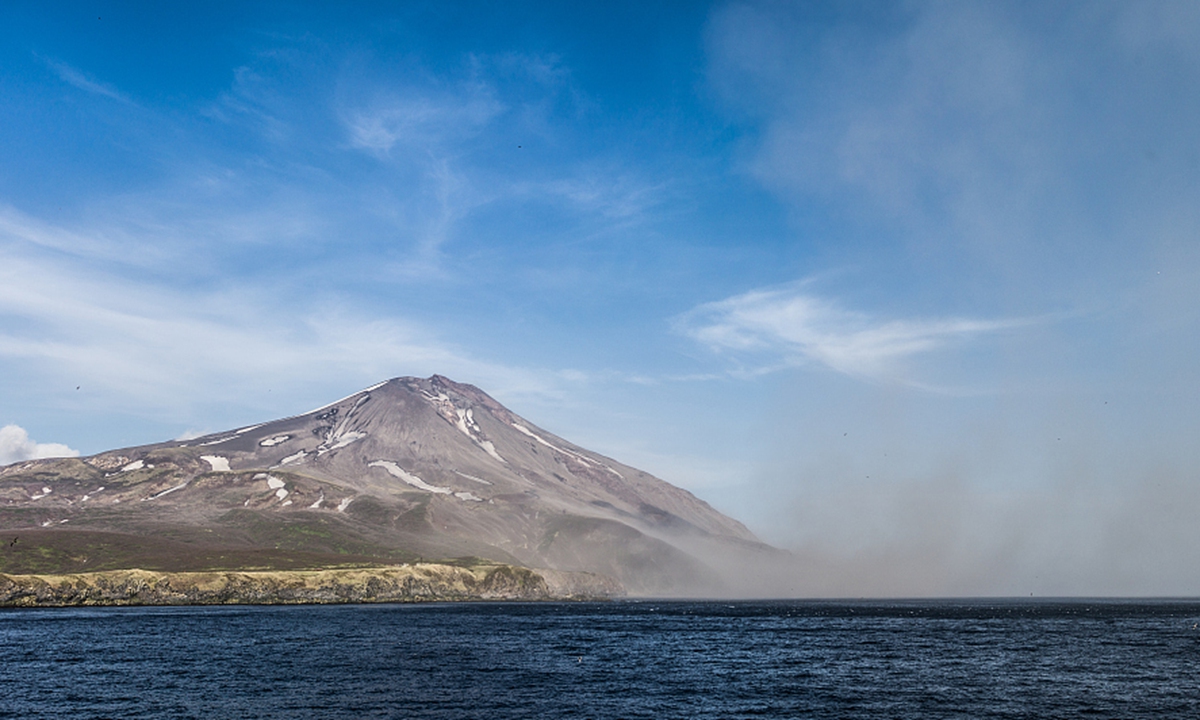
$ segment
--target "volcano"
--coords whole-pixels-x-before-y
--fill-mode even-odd
[[[366,566],[426,560],[474,558],[535,568],[593,573],[617,580],[633,595],[725,594],[731,582],[724,569],[774,552],[746,528],[688,492],[643,472],[568,442],[513,413],[478,388],[436,375],[426,379],[401,376],[304,414],[198,438],[109,451],[88,457],[26,461],[0,468],[0,532],[4,532],[0,573],[65,573],[133,568],[179,571],[222,569],[305,569]]]

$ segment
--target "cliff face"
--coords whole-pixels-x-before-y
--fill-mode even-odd
[[[436,377],[392,379],[308,413],[194,439],[111,451],[84,458],[30,461],[0,469],[0,568],[7,573],[70,573],[135,568],[172,572],[257,569],[291,570],[387,564],[473,556],[496,563],[598,573],[613,577],[635,594],[724,594],[722,568],[750,565],[772,551],[741,525],[687,492],[646,473],[568,442],[519,417],[477,388]]]
[[[468,567],[423,563],[385,568],[271,572],[192,572],[170,573],[130,570],[64,575],[0,575],[0,607],[106,606],[114,605],[317,604],[485,600],[559,600],[604,599],[623,595],[621,587],[609,578],[583,573],[541,573],[525,568],[503,565],[480,565]]]

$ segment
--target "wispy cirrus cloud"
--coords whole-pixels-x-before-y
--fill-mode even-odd
[[[580,211],[618,222],[643,218],[654,208],[662,204],[670,186],[669,181],[650,183],[640,178],[602,170],[582,173],[577,177],[563,178],[542,183],[514,186],[514,194],[528,198],[537,198],[543,201],[559,200]]]
[[[363,91],[358,99],[346,103],[340,114],[352,147],[386,157],[396,147],[445,150],[484,131],[490,126],[500,124],[518,136],[535,136],[543,139],[557,134],[555,114],[576,112],[585,103],[569,72],[556,55],[504,53],[494,55],[471,53],[464,57],[461,75],[453,82],[430,82],[399,86],[381,79]]]
[[[751,374],[787,367],[816,364],[846,375],[878,381],[898,381],[916,384],[907,378],[905,361],[979,336],[1031,323],[1028,319],[917,318],[885,319],[842,307],[834,301],[806,292],[802,284],[788,288],[755,290],[697,307],[677,320],[677,329],[715,351],[751,357],[759,361]]]
[[[53,383],[87,386],[112,407],[187,423],[216,407],[218,416],[232,409],[253,410],[265,400],[264,388],[274,388],[276,398],[293,396],[299,405],[395,375],[445,373],[516,396],[553,396],[559,389],[539,372],[477,359],[416,320],[391,313],[378,313],[358,307],[351,297],[309,302],[295,296],[287,287],[262,280],[242,288],[217,283],[200,288],[172,286],[147,276],[136,267],[99,267],[87,256],[74,258],[44,249],[67,231],[45,223],[38,227],[24,227],[22,236],[7,236],[0,227],[5,261],[0,267],[0,362],[17,373],[58,378]],[[40,230],[51,239],[36,243]]]
[[[345,82],[357,86],[342,91],[334,109],[343,138],[340,148],[371,157],[389,186],[379,212],[394,222],[398,233],[414,240],[415,255],[396,269],[401,276],[438,275],[443,247],[475,227],[473,216],[509,212],[512,207],[579,225],[570,242],[639,223],[662,202],[669,182],[644,178],[622,161],[595,155],[574,156],[563,136],[563,115],[573,116],[583,104],[571,81],[570,74],[555,58],[519,55],[469,56],[465,74],[452,82],[399,85],[385,80]],[[561,148],[568,157],[566,165],[548,162],[550,148]]]
[[[397,145],[428,148],[477,133],[506,108],[485,89],[476,87],[472,92],[438,98],[420,95],[409,97],[394,95],[377,99],[368,106],[348,111],[344,119],[351,146],[380,155],[386,155]]]
[[[132,100],[113,86],[90,78],[81,71],[65,63],[59,61],[43,58],[47,66],[63,81],[83,91],[109,98],[123,103],[134,104]]]

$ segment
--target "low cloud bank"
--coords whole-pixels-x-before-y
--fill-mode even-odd
[[[40,443],[31,439],[26,430],[14,424],[10,424],[0,429],[0,465],[5,465],[26,460],[57,457],[78,457],[79,452],[62,443]]]

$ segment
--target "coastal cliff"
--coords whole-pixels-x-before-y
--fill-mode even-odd
[[[570,600],[607,599],[625,594],[619,583],[597,574],[542,571],[502,564],[463,567],[430,563],[417,563],[389,567],[300,571],[156,572],[137,569],[58,575],[20,575],[0,574],[0,607],[53,607],[76,606],[369,603],[490,600]]]

